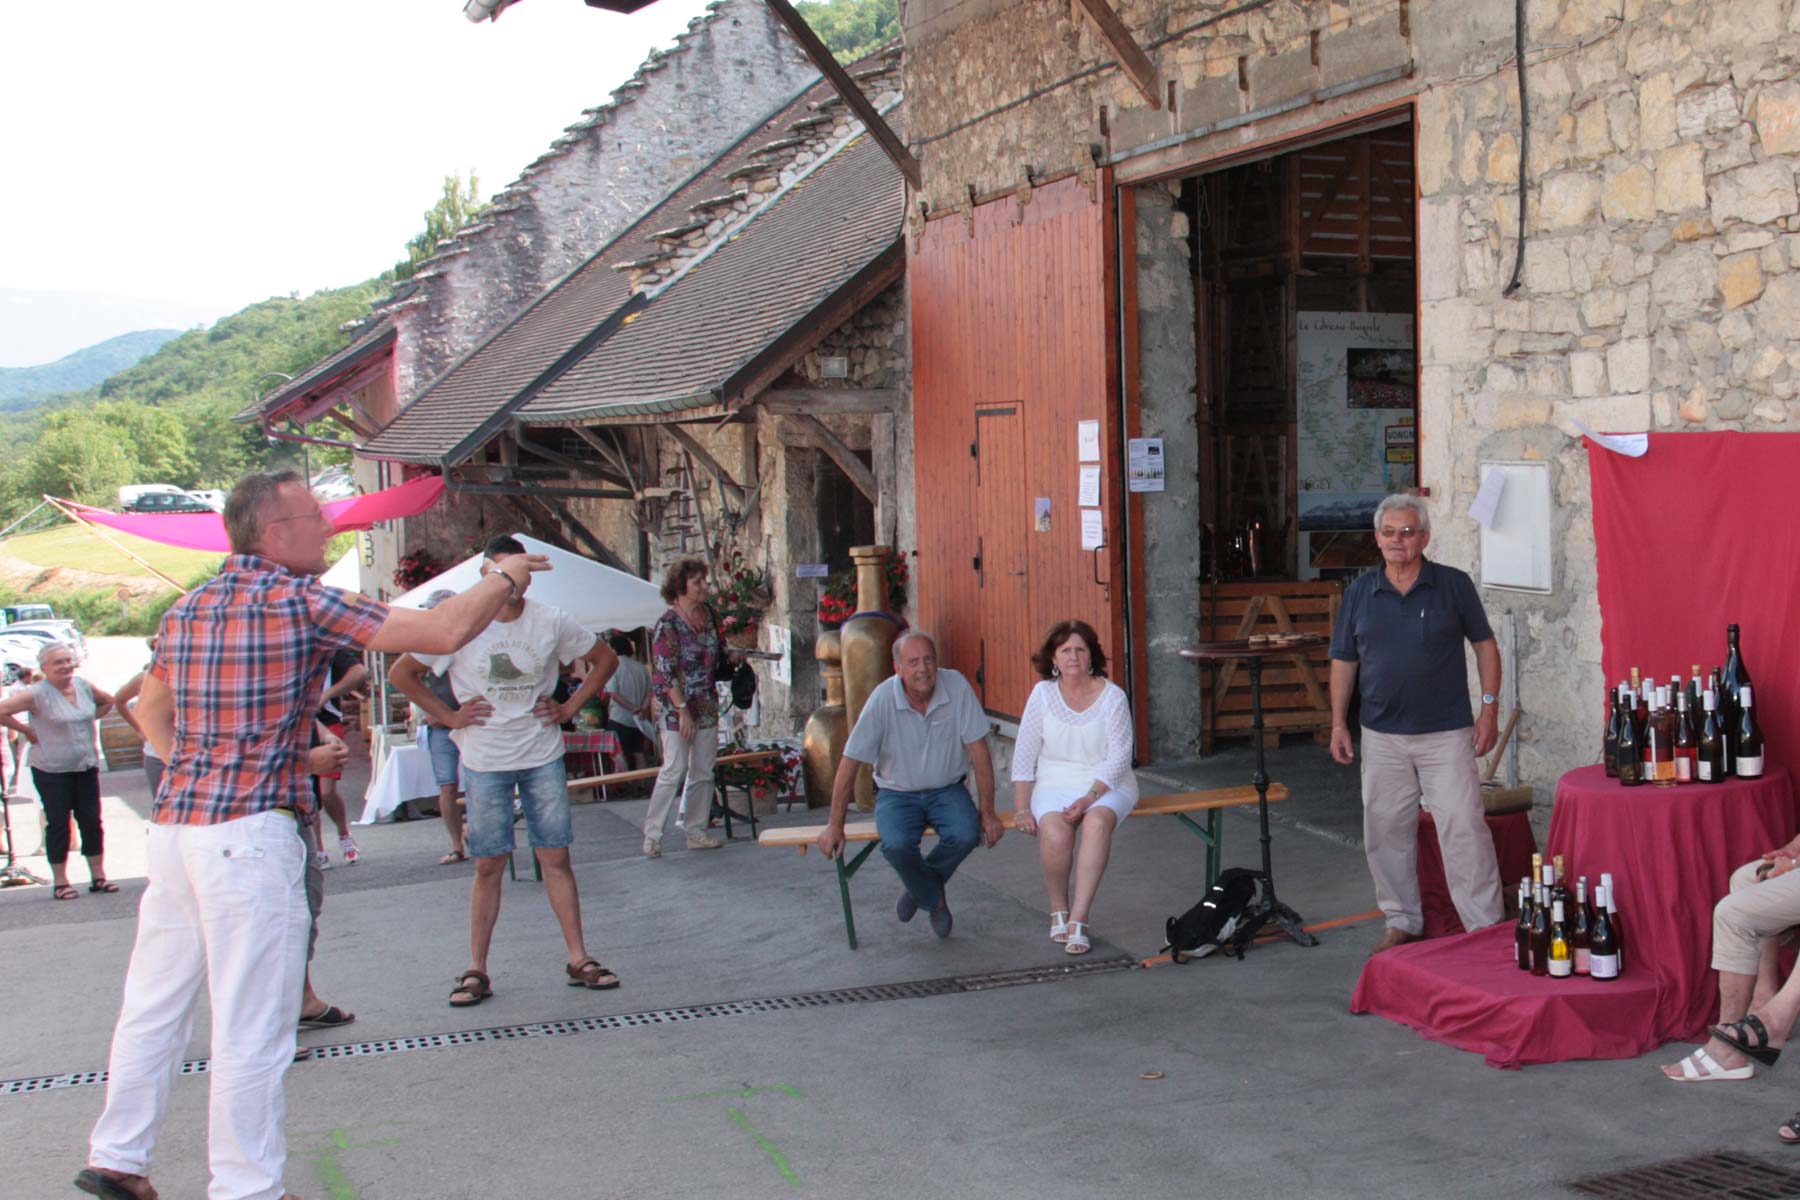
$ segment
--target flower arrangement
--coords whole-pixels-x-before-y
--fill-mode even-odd
[[[443,572],[446,568],[442,562],[426,550],[414,550],[400,558],[393,576],[395,585],[401,592],[410,591]]]
[[[750,563],[741,550],[734,548],[728,553],[717,551],[715,565],[710,574],[713,590],[712,601],[719,617],[721,633],[735,645],[754,646],[761,618],[773,600],[771,581],[766,571]]]
[[[844,571],[829,577],[822,590],[818,608],[818,617],[821,628],[836,629],[858,611],[854,571]],[[886,568],[887,598],[887,612],[898,614],[906,605],[909,568],[904,552],[897,552],[889,557]]]
[[[719,769],[722,784],[747,791],[754,800],[797,794],[800,789],[803,769],[800,749],[785,742],[773,741],[750,742],[740,736],[731,752],[771,750],[780,751],[780,757],[746,763],[722,765]]]

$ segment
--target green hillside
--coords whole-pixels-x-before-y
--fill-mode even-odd
[[[298,459],[291,446],[270,447],[256,427],[231,420],[257,395],[281,384],[267,373],[295,374],[347,343],[341,326],[368,313],[370,304],[386,293],[387,284],[380,278],[350,287],[319,292],[304,298],[275,298],[252,305],[203,329],[180,334],[145,358],[86,391],[54,397],[24,412],[0,412],[0,524],[19,516],[48,494],[99,505],[115,504],[118,487],[135,482],[166,482],[185,487],[227,487],[246,471]],[[314,451],[314,466],[331,459]]]
[[[84,348],[48,364],[19,368],[0,368],[0,412],[28,408],[54,395],[83,391],[97,385],[117,372],[132,366],[178,335],[180,330],[158,329],[127,333]]]

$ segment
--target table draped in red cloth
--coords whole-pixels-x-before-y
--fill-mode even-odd
[[[1635,1057],[1671,1040],[1696,1038],[1717,1012],[1716,976],[1710,969],[1712,905],[1726,892],[1731,871],[1793,836],[1795,817],[1787,772],[1773,767],[1762,779],[1666,788],[1622,788],[1594,765],[1569,772],[1558,785],[1547,855],[1564,854],[1570,875],[1613,873],[1626,937],[1624,978],[1607,984],[1583,979],[1551,980],[1519,971],[1512,960],[1510,924],[1453,937],[1425,941],[1375,955],[1366,963],[1351,1002],[1352,1012],[1372,1013],[1409,1026],[1431,1039],[1483,1054],[1490,1065],[1504,1067],[1587,1058]]]
[[[1435,825],[1430,813],[1422,810],[1420,815],[1416,872],[1420,889],[1424,931],[1426,938],[1438,938],[1466,932],[1449,893]],[[1515,890],[1518,880],[1530,874],[1531,858],[1537,848],[1527,811],[1485,816],[1485,820],[1494,844],[1503,896],[1510,897]]]

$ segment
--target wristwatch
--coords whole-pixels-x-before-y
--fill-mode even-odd
[[[1484,706],[1493,705],[1497,704],[1498,697],[1490,693],[1483,693],[1481,696],[1481,701]]]

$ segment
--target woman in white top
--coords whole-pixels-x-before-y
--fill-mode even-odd
[[[1137,804],[1138,794],[1132,767],[1133,726],[1125,692],[1105,678],[1106,659],[1093,627],[1077,619],[1055,624],[1032,662],[1045,681],[1035,685],[1023,712],[1012,764],[1015,829],[1037,836],[1051,908],[1050,940],[1065,944],[1068,954],[1083,954],[1091,948],[1088,926],[1089,911],[1108,860],[1113,831]]]

